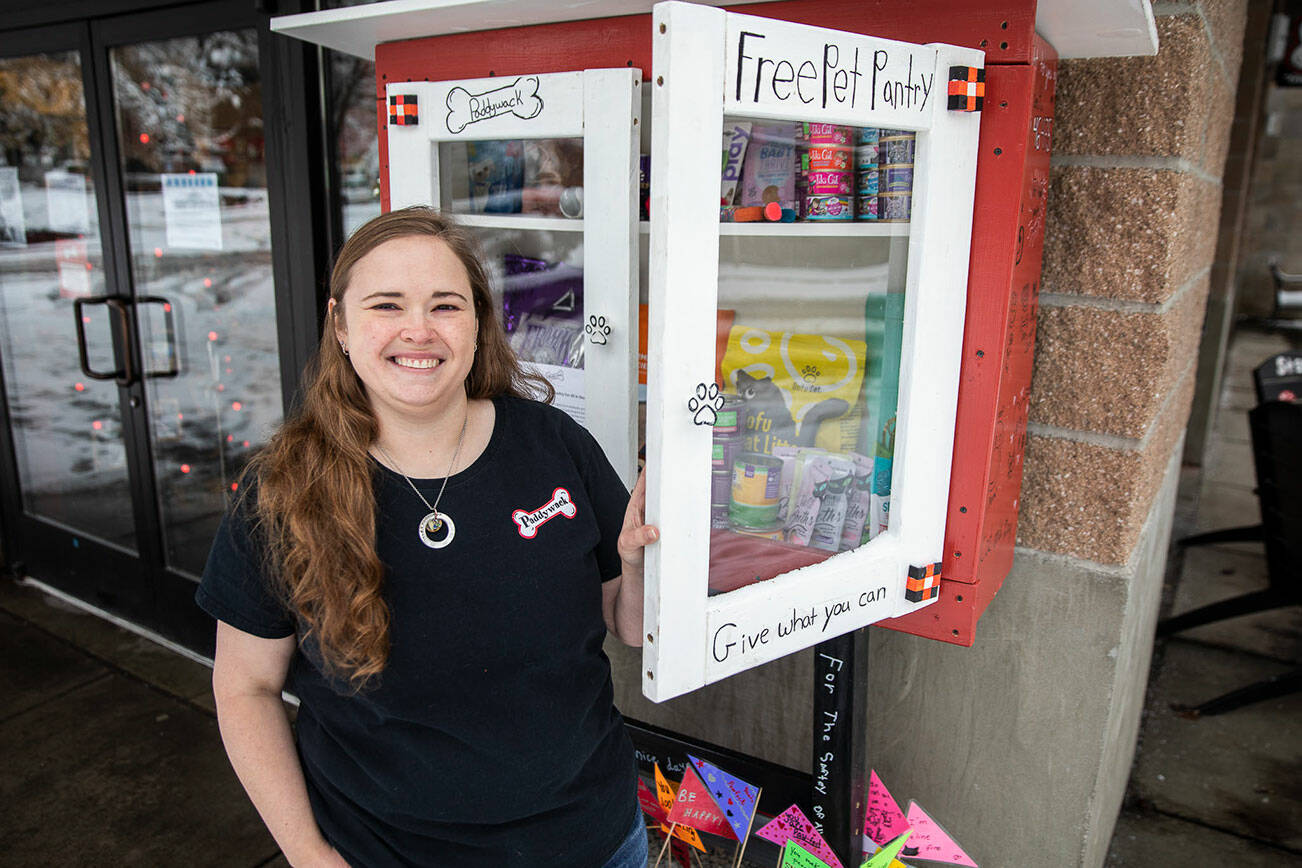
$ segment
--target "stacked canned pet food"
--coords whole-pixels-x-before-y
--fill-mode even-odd
[[[878,141],[880,167],[879,220],[906,221],[910,219],[913,182],[916,135],[912,132],[882,129]]]
[[[854,215],[853,193],[855,173],[853,162],[853,129],[849,127],[814,123],[798,123],[795,128],[799,166],[797,170],[798,179],[803,176],[804,197],[800,200],[801,216],[810,221],[851,220]]]
[[[905,131],[815,123],[769,124],[734,122],[725,125],[720,219],[724,222],[861,221],[906,221],[910,219],[916,133]]]
[[[875,128],[858,128],[856,132],[855,159],[856,196],[855,206],[856,219],[862,221],[876,221],[879,217],[879,131]]]

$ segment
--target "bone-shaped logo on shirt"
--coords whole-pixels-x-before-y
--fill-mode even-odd
[[[512,514],[512,521],[517,524],[519,535],[526,539],[533,539],[537,534],[539,527],[558,515],[562,515],[567,518],[573,518],[578,512],[567,489],[558,486],[549,501],[533,511],[515,510]]]
[[[449,91],[446,100],[448,111],[446,125],[449,132],[458,134],[471,124],[510,113],[523,120],[528,120],[537,116],[543,108],[543,102],[538,95],[539,79],[535,76],[517,78],[514,82],[480,94],[472,94],[463,87],[455,87]]]

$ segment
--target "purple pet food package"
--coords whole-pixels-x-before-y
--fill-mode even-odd
[[[743,161],[738,204],[744,206],[761,206],[775,201],[783,208],[796,208],[795,189],[796,161],[794,124],[778,124],[766,125],[756,124],[752,127],[750,142]]]

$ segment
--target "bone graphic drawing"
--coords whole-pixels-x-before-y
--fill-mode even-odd
[[[538,77],[522,77],[509,84],[480,94],[472,94],[463,87],[453,87],[445,98],[448,111],[446,125],[449,132],[458,134],[471,124],[509,113],[523,120],[532,119],[540,113],[544,104],[537,94],[539,83]]]
[[[520,536],[530,540],[536,536],[539,527],[558,515],[562,515],[567,518],[573,518],[578,512],[567,489],[558,486],[549,501],[533,511],[515,510],[512,514],[512,520],[517,525]]]

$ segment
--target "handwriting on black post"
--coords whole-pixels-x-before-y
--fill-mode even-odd
[[[924,70],[922,62],[915,67],[914,53],[898,43],[870,39],[811,42],[808,38],[789,40],[780,29],[765,33],[744,29],[735,34],[732,97],[736,102],[872,111],[887,108],[921,113],[928,105],[935,81],[934,68]]]
[[[744,626],[732,621],[725,622],[714,630],[712,638],[712,655],[715,663],[723,663],[734,655],[745,656],[770,643],[797,637],[791,641],[800,642],[807,634],[809,643],[842,633],[839,623],[858,610],[886,599],[886,587],[880,587],[811,605],[807,608],[797,607],[771,621],[752,626]]]

